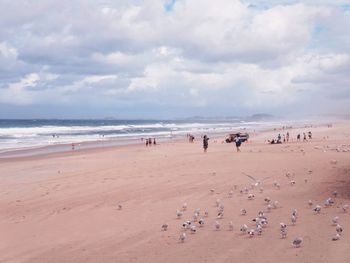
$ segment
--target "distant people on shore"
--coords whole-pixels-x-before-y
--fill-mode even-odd
[[[297,141],[300,141],[301,137],[301,135],[299,133],[297,136]]]
[[[193,143],[195,138],[192,134],[187,134],[187,137],[190,143]]]
[[[147,138],[149,139],[145,139],[145,145],[148,146],[152,146],[152,143],[154,145],[158,144],[157,143],[155,138],[151,139],[153,138]]]
[[[289,132],[287,132],[286,137],[287,142],[289,142]]]
[[[204,152],[207,152],[209,137],[208,139],[207,135],[204,135],[203,140],[203,146]]]
[[[312,138],[312,132],[310,131],[309,130],[308,135],[309,140],[313,139]]]
[[[306,133],[304,131],[303,136],[303,140],[304,142],[307,141]]]

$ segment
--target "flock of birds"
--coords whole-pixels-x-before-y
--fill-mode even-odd
[[[260,236],[268,225],[267,213],[280,207],[278,200],[272,201],[270,197],[264,197],[265,208],[258,212],[257,216],[253,218],[251,224],[244,224],[240,225],[239,230],[243,235],[247,235],[252,238],[256,235]],[[185,242],[188,237],[188,232],[195,234],[199,228],[203,228],[206,224],[206,220],[208,220],[209,214],[208,210],[201,211],[200,209],[195,209],[192,215],[192,218],[183,222],[181,226],[182,231],[179,237],[179,242]],[[228,193],[228,197],[232,198],[235,192],[241,195],[246,195],[248,200],[254,200],[256,195],[252,192],[257,188],[260,193],[264,192],[262,182],[246,174],[249,177],[254,180],[253,184],[238,191],[238,186],[236,185]],[[323,205],[319,204],[314,204],[313,200],[308,200],[308,206],[312,209],[314,214],[320,214],[323,207],[327,208],[333,206],[338,195],[337,191],[334,191],[331,197],[326,199]],[[218,198],[215,203],[217,210],[214,222],[214,230],[218,231],[222,229],[220,221],[224,216],[225,209],[223,202]],[[335,241],[340,239],[343,232],[343,228],[339,222],[339,217],[335,216],[332,220],[332,223],[335,227],[335,235],[330,239]],[[283,239],[287,238],[288,231],[287,224],[281,221],[280,226],[280,237]],[[188,206],[185,202],[180,209],[176,210],[176,218],[181,219],[183,218]],[[292,209],[290,221],[293,226],[297,223],[299,215],[297,209]],[[303,244],[303,237],[294,237],[292,241],[292,245],[297,248]],[[289,180],[291,186],[293,186],[297,183],[291,179],[291,174],[287,172],[286,176]],[[349,211],[349,205],[345,204],[340,207],[345,214]],[[232,221],[228,221],[228,231],[234,231],[234,225]],[[276,181],[274,181],[272,186],[276,189],[280,189],[281,185]],[[243,216],[247,215],[247,210],[243,207],[239,212]],[[169,227],[168,223],[161,226],[162,231],[167,231]],[[216,191],[212,189],[210,191],[213,195]],[[313,173],[310,169],[308,173]]]

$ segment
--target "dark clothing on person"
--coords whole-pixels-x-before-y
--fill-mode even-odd
[[[203,138],[203,146],[205,153],[207,150],[208,146],[208,142],[209,138],[205,135]]]

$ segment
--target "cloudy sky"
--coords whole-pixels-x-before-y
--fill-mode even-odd
[[[307,0],[303,1],[283,0],[130,0],[48,0],[42,1],[0,0],[0,118],[36,118],[40,117],[77,118],[117,117],[122,118],[169,118],[199,115],[205,116],[244,115],[261,112],[282,115],[322,114],[327,113],[350,113],[350,0]]]

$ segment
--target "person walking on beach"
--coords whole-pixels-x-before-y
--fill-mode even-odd
[[[203,140],[203,146],[204,152],[207,152],[208,144],[209,137],[208,139],[207,135],[204,135]]]
[[[301,141],[300,140],[301,137],[299,133],[297,136],[297,141]]]
[[[235,140],[235,144],[236,146],[237,152],[240,152],[240,147],[242,142],[239,136],[236,136]]]

